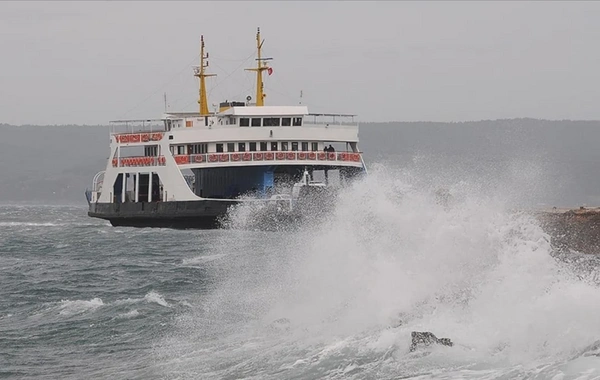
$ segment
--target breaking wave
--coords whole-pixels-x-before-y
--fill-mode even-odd
[[[231,256],[226,272],[208,296],[199,297],[197,303],[177,320],[177,331],[162,343],[155,353],[162,358],[164,372],[213,377],[250,378],[387,378],[410,377],[491,378],[508,377],[531,378],[590,378],[599,375],[598,340],[600,336],[600,292],[595,284],[581,280],[574,268],[554,258],[549,237],[530,214],[514,211],[500,189],[495,192],[461,181],[448,185],[442,193],[434,182],[406,172],[393,173],[381,166],[341,193],[332,212],[326,217],[307,221],[297,232],[231,234],[214,253]],[[440,347],[409,353],[410,332],[427,331],[453,340],[455,347]],[[231,219],[244,218],[249,213],[238,209]]]

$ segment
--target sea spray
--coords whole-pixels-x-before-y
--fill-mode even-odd
[[[382,378],[458,371],[461,377],[529,376],[539,364],[547,367],[547,374],[560,372],[554,364],[565,361],[600,338],[600,329],[596,316],[600,314],[600,294],[593,284],[582,282],[551,254],[550,238],[529,214],[513,211],[513,203],[504,201],[498,192],[487,192],[463,179],[445,186],[450,197],[439,199],[439,184],[406,171],[394,172],[381,167],[341,193],[331,214],[307,222],[292,234],[234,231],[213,254],[226,254],[232,259],[218,286],[178,320],[179,332],[165,340],[158,354],[166,359],[164,368],[190,374],[209,372],[216,377],[378,377]],[[457,346],[432,349],[428,355],[408,353],[412,330],[429,331],[452,339]],[[237,209],[231,218],[251,217],[247,210]]]

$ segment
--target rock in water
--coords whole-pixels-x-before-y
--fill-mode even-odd
[[[412,342],[410,348],[410,352],[414,351],[420,346],[429,346],[433,344],[438,344],[453,347],[453,342],[448,338],[437,338],[433,333],[429,332],[420,332],[413,331],[411,334]]]

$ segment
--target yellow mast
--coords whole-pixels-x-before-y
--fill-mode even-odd
[[[262,58],[261,54],[261,50],[264,40],[261,41],[260,34],[260,28],[257,28],[257,33],[256,37],[257,45],[257,67],[255,68],[245,69],[248,71],[255,71],[257,74],[256,102],[256,106],[264,106],[264,97],[267,95],[263,92],[264,88],[262,78],[262,72],[270,69],[264,61],[270,60],[273,58]]]
[[[200,66],[195,68],[194,69],[194,76],[199,77],[199,100],[198,100],[200,112],[201,116],[205,116],[210,114],[208,107],[208,101],[206,91],[205,78],[208,77],[216,76],[216,74],[205,74],[205,68],[208,67],[208,61],[204,61],[208,58],[208,53],[205,54],[205,47],[203,38],[203,34],[201,37]]]

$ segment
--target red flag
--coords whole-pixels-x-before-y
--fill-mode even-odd
[[[268,75],[271,75],[273,73],[273,69],[270,67],[267,68]]]

